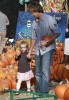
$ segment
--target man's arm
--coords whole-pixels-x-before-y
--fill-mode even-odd
[[[27,56],[27,58],[31,58],[31,54],[36,42],[36,39],[33,39],[31,43],[31,46],[29,52]]]

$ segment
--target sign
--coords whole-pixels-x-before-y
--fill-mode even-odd
[[[31,38],[32,32],[32,23],[34,19],[34,17],[32,17],[32,15],[27,12],[19,11],[18,19],[17,22],[16,31],[16,35],[15,40],[17,40],[19,38],[23,39],[24,38]]]
[[[19,11],[18,19],[17,24],[16,31],[16,35],[15,40],[19,39],[17,38],[23,38],[21,39],[26,38],[31,38],[32,32],[32,23],[34,19],[34,18],[31,14],[27,12]],[[50,13],[46,12],[46,14],[48,14],[54,17],[55,17],[56,20],[58,24],[58,26],[60,30],[61,34],[57,39],[58,40],[64,42],[65,38],[66,25],[67,17],[66,13]]]

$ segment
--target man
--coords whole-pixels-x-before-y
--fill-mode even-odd
[[[36,68],[35,74],[36,78],[36,90],[37,92],[48,93],[49,91],[48,87],[49,83],[50,75],[50,67],[52,55],[54,51],[56,46],[55,45],[55,39],[59,36],[60,36],[58,29],[57,23],[55,19],[51,16],[44,13],[43,10],[42,6],[39,4],[37,3],[33,4],[35,3],[31,4],[28,6],[28,11],[34,16],[36,20],[34,21],[33,22],[33,26],[32,41],[31,46],[28,54],[27,57],[30,58],[31,56],[32,49],[34,48],[35,52]],[[50,39],[46,41],[45,39],[43,42],[42,38],[43,36],[47,37],[47,36],[51,37]]]
[[[6,26],[9,25],[9,20],[5,14],[0,11],[0,55],[2,53],[3,47],[5,44],[5,39],[7,30]]]

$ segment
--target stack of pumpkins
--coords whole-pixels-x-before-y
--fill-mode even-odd
[[[60,81],[67,78],[68,80],[69,78],[69,65],[65,65],[64,62],[64,44],[61,42],[57,42],[56,45],[56,50],[53,55],[52,58],[51,66],[50,71],[50,80],[53,80]]]
[[[23,40],[19,39],[15,42],[17,43],[13,46],[9,45],[11,46],[5,46],[4,50],[3,48],[3,53],[1,54],[0,55],[0,94],[4,92],[1,92],[2,91],[8,89],[16,89],[16,85],[17,79],[16,80],[17,75],[18,65],[18,61],[15,60],[15,55],[19,55],[21,52],[20,51],[20,47],[19,49],[20,44],[22,41]],[[35,66],[34,53],[34,49],[32,52],[32,59],[30,64],[31,68],[34,68]]]
[[[10,46],[5,48],[4,47],[3,52],[0,56],[0,91],[1,91],[5,89],[15,89],[16,87],[16,78],[18,66],[17,61],[16,63],[15,58],[16,50],[15,52],[14,47]],[[0,92],[0,93],[1,93],[2,92]]]

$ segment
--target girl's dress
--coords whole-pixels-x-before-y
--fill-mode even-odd
[[[19,55],[18,66],[17,79],[20,80],[25,81],[29,80],[34,77],[34,75],[31,69],[30,68],[29,60],[27,58],[27,52],[23,52],[25,53],[21,53],[20,57]]]

